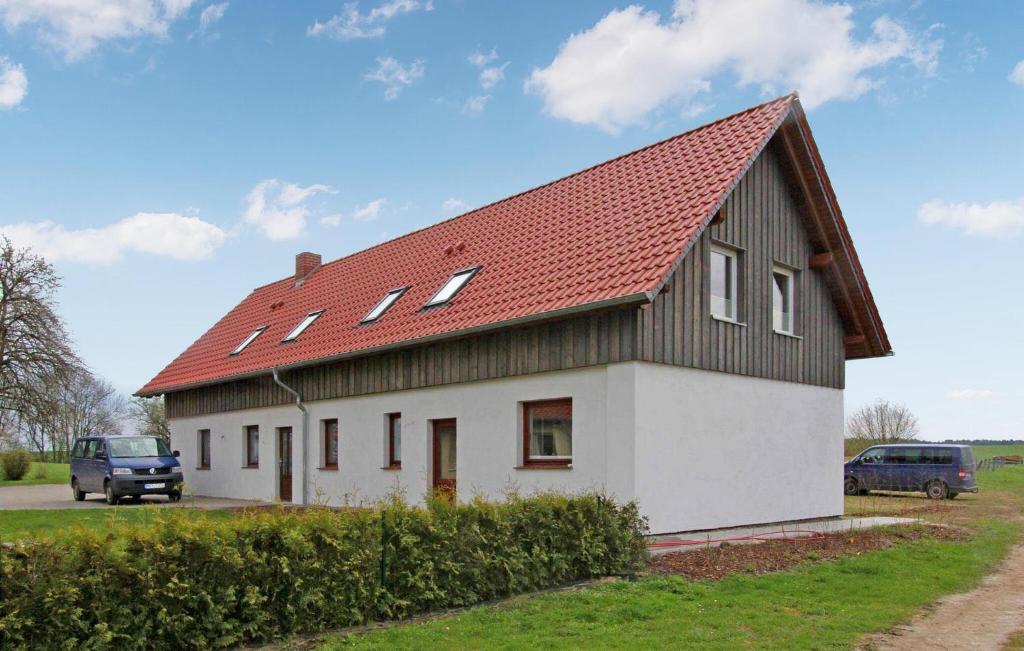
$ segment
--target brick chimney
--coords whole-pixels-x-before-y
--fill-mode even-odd
[[[295,281],[299,282],[303,280],[316,269],[321,265],[322,257],[318,254],[307,252],[303,252],[296,255],[295,264]]]

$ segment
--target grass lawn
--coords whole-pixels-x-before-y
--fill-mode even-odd
[[[921,497],[857,497],[847,499],[848,510],[859,513],[911,512],[920,518],[967,526],[974,532],[971,541],[957,543],[922,540],[831,562],[806,564],[790,571],[758,576],[735,575],[716,582],[692,582],[676,577],[646,577],[633,582],[618,582],[580,590],[512,600],[501,605],[476,607],[456,616],[327,640],[323,649],[373,648],[648,648],[660,646],[691,648],[850,648],[866,633],[888,630],[940,596],[969,589],[996,566],[1024,531],[1020,516],[1024,505],[1024,468],[1015,466],[979,475],[982,493],[936,504]]]
[[[4,478],[2,469],[0,469],[0,487],[33,485],[44,484],[59,484],[68,482],[70,477],[69,470],[69,464],[32,462],[29,472],[20,480],[14,481]],[[39,466],[45,467],[45,476],[41,478],[35,478],[36,471]]]
[[[977,460],[985,459],[997,456],[1018,455],[1024,456],[1024,444],[1016,444],[1012,445],[978,445],[972,446]]]
[[[168,510],[172,508],[163,506],[128,505],[111,508],[92,508],[45,510],[8,510],[0,511],[0,540],[12,540],[29,536],[37,537],[59,535],[71,532],[78,527],[101,530],[116,524],[146,524],[159,515],[161,511]],[[226,511],[189,509],[189,518],[206,518],[219,519],[231,517],[233,513]],[[178,507],[173,507],[176,512]]]

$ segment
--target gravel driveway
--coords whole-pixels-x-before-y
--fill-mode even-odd
[[[101,494],[89,494],[84,502],[77,502],[73,499],[70,487],[64,484],[45,484],[24,486],[0,487],[0,510],[49,509],[109,508]],[[139,504],[156,504],[172,508],[182,506],[194,507],[206,509],[219,509],[266,505],[265,502],[206,497],[183,497],[181,501],[175,504],[170,503],[166,497],[161,495],[143,497]],[[120,504],[130,506],[137,503],[130,500],[123,500]]]

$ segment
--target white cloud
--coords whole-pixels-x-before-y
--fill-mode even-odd
[[[0,55],[0,110],[13,108],[19,105],[27,94],[28,90],[28,80],[23,67],[19,64],[15,63]]]
[[[171,23],[185,14],[195,0],[0,0],[0,19],[10,33],[24,26],[34,28],[36,34],[45,44],[62,52],[66,61],[74,61],[89,53],[104,41],[137,39],[147,37],[166,38]]]
[[[452,213],[464,210],[469,206],[463,200],[456,198],[449,198],[442,203],[442,210],[447,213]]]
[[[710,90],[712,77],[730,72],[741,86],[755,83],[766,93],[779,93],[796,87],[809,109],[833,99],[854,99],[879,86],[880,82],[865,73],[894,61],[911,65],[927,76],[935,73],[941,42],[927,34],[917,35],[885,15],[872,22],[870,35],[859,41],[854,35],[853,7],[846,4],[832,4],[810,0],[676,0],[673,16],[666,19],[637,5],[610,12],[590,29],[570,36],[548,67],[533,69],[524,89],[543,98],[545,111],[555,117],[616,132],[628,125],[642,123],[650,112],[668,105],[686,105]]]
[[[386,30],[385,24],[396,16],[417,11],[433,11],[432,0],[390,0],[363,14],[358,10],[358,3],[352,2],[345,4],[341,14],[335,16],[322,23],[317,20],[307,30],[307,36],[324,36],[341,40],[376,38],[383,36]]]
[[[382,83],[385,87],[385,101],[391,101],[397,99],[405,88],[424,76],[425,68],[423,61],[415,61],[407,67],[392,57],[377,58],[377,68],[365,74],[366,79]]]
[[[203,34],[208,33],[211,28],[222,19],[229,5],[228,1],[215,4],[212,4],[204,8],[200,14],[199,23],[199,33]]]
[[[467,59],[471,65],[482,68],[493,61],[497,59],[498,56],[495,48],[488,53],[484,53],[478,50],[471,53]]]
[[[129,252],[145,253],[187,261],[207,259],[228,237],[228,233],[219,227],[193,216],[185,216],[175,213],[140,213],[104,227],[70,230],[50,221],[30,223],[24,222],[0,227],[0,232],[19,245],[29,247],[50,261],[66,261],[97,264],[112,264]]]
[[[1008,78],[1013,83],[1019,85],[1024,86],[1024,59],[1023,61],[1018,62],[1012,70]]]
[[[386,202],[385,198],[378,198],[361,207],[354,210],[351,216],[355,221],[371,221],[378,218]]]
[[[987,204],[969,203],[950,203],[939,200],[933,200],[922,205],[917,212],[919,221],[926,224],[938,224],[960,231],[966,235],[996,238],[1012,238],[1024,233],[1024,198],[1014,201],[995,201]]]
[[[492,97],[489,95],[481,95],[479,96],[472,96],[465,101],[462,107],[462,113],[477,114],[483,112],[488,102]]]
[[[481,70],[479,77],[479,82],[482,88],[487,89],[492,88],[502,81],[505,73],[505,68],[510,64],[507,62],[500,66],[488,67]]]
[[[340,225],[342,219],[342,215],[338,214],[331,214],[320,218],[319,223],[324,226],[335,227]]]
[[[319,193],[335,193],[332,187],[320,183],[304,187],[274,179],[260,181],[245,197],[246,207],[243,215],[245,222],[254,225],[268,238],[272,240],[295,239],[304,232],[309,209],[304,203],[308,198]]]
[[[987,389],[978,389],[967,388],[949,391],[945,397],[952,400],[983,400],[1001,397],[1003,394],[999,392]]]

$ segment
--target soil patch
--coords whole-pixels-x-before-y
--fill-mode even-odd
[[[925,538],[952,541],[965,541],[969,536],[963,529],[949,527],[917,525],[913,526],[878,529],[868,529],[832,534],[806,540],[770,541],[753,544],[727,544],[717,547],[668,553],[652,558],[647,565],[650,573],[681,575],[693,580],[718,580],[726,576],[740,573],[757,575],[785,570],[801,563],[824,561],[891,547],[901,543]]]

